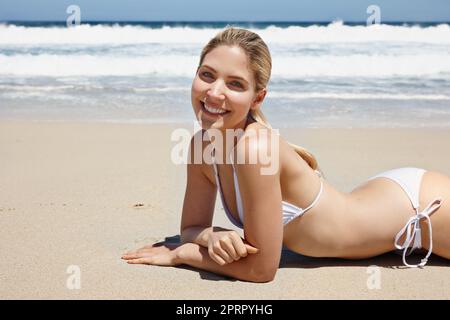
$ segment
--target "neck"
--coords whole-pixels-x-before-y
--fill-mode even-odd
[[[246,129],[249,124],[255,122],[255,120],[249,116],[242,120],[237,126],[233,128],[223,129],[219,129],[221,133],[222,138],[216,142],[212,141],[215,151],[215,156],[217,163],[221,160],[220,164],[231,164],[231,159],[230,155],[232,151],[233,153],[235,147],[239,141]],[[233,154],[233,159],[235,158],[235,154]],[[227,129],[228,131],[228,137],[227,137]]]

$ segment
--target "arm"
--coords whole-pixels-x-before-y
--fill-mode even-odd
[[[194,243],[187,243],[178,247],[175,262],[176,265],[183,264],[218,274],[227,276],[245,281],[256,282],[266,282],[274,280],[272,276],[267,276],[260,267],[258,258],[256,254],[249,255],[245,258],[225,265],[219,265],[218,263],[211,259],[206,248]]]
[[[182,244],[189,243],[195,243],[201,246],[206,247],[208,246],[208,241],[209,233],[212,232],[212,227],[191,226],[186,228],[181,231],[181,242]]]
[[[196,243],[202,246],[207,246],[208,233],[212,232],[212,223],[216,197],[217,195],[217,189],[214,183],[212,183],[204,172],[207,168],[202,159],[202,163],[194,163],[195,146],[194,141],[202,141],[202,154],[205,147],[205,143],[202,139],[203,129],[196,133],[196,137],[191,138],[190,149],[188,158],[187,173],[187,181],[183,205],[180,229],[181,241],[183,243],[191,242]]]
[[[122,257],[130,263],[138,264],[169,265],[187,264],[194,267],[248,281],[257,282],[267,282],[273,279],[278,268],[281,252],[283,233],[281,211],[281,192],[279,182],[279,173],[268,175],[261,175],[260,170],[262,166],[258,164],[238,165],[238,176],[245,213],[244,230],[247,242],[254,246],[258,245],[260,249],[242,259],[226,264],[217,264],[211,257],[207,249],[195,243],[187,243],[179,245],[174,249],[163,246],[151,246],[127,253]]]
[[[260,249],[258,253],[250,255],[244,258],[226,265],[219,265],[211,260],[206,249],[194,244],[180,247],[178,263],[190,265],[194,267],[248,281],[259,282],[271,281],[274,277],[278,268],[281,255],[283,230],[281,208],[281,190],[279,182],[279,170],[270,175],[262,175],[260,170],[263,166],[259,161],[255,164],[237,164],[236,168],[238,175],[238,180],[244,207],[244,230],[245,238],[251,245]],[[251,138],[247,142],[244,149],[238,148],[238,158],[242,151],[247,158],[249,152],[268,152],[269,144],[259,144]],[[278,156],[277,153],[271,156]]]
[[[180,231],[181,243],[185,243],[189,242],[196,243],[206,248],[212,243],[208,243],[211,234],[215,232],[224,232],[233,230],[217,227],[212,227],[213,214],[217,195],[217,186],[208,177],[204,170],[211,170],[211,167],[202,163],[194,163],[193,155],[195,154],[194,145],[195,138],[192,138],[190,144],[189,162],[187,166],[187,182],[182,212]],[[207,144],[207,142],[203,142],[202,149],[202,155]],[[200,131],[195,134],[199,135],[203,132]],[[202,139],[198,135],[196,139]]]
[[[201,246],[208,248],[208,241],[211,234],[215,232],[224,231],[233,231],[233,230],[220,227],[216,226],[207,227],[197,226],[191,226],[193,227],[188,227],[183,230],[181,234],[181,244],[189,243],[189,242],[198,244]]]
[[[259,249],[259,253],[254,256],[265,278],[274,278],[280,262],[283,238],[282,199],[280,180],[279,136],[270,131],[266,134],[260,134],[257,130],[256,134],[245,135],[237,147],[237,159],[247,159],[244,164],[235,164],[243,204],[244,216],[244,237],[251,245]],[[263,164],[263,156],[271,158],[272,164]],[[250,163],[252,157],[257,160],[255,165]],[[267,170],[269,166],[272,170]]]

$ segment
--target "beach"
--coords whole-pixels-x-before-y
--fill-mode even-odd
[[[433,255],[424,269],[404,269],[400,255],[392,253],[365,260],[313,259],[284,250],[275,280],[269,283],[250,283],[231,279],[188,267],[165,267],[128,264],[119,258],[126,251],[166,239],[173,242],[178,240],[181,214],[186,180],[186,165],[172,163],[171,150],[175,144],[170,135],[181,124],[145,123],[140,124],[55,121],[9,120],[1,119],[0,127],[0,299],[7,299],[323,299],[450,299],[450,274],[449,261]],[[280,128],[280,134],[289,141],[305,147],[316,156],[327,180],[339,190],[349,192],[374,174],[397,167],[416,166],[450,175],[450,128]],[[214,224],[232,228],[217,197]],[[74,288],[67,284],[74,266],[80,273],[80,287]],[[379,286],[373,287],[370,282],[371,272],[379,272]]]
[[[192,135],[195,131],[191,91],[203,47],[229,22],[183,21],[115,21],[81,21],[80,25],[69,27],[65,21],[2,21],[0,16],[0,299],[411,299],[450,299],[450,262],[433,255],[424,269],[404,269],[401,256],[391,253],[366,260],[313,259],[284,250],[275,280],[264,284],[238,281],[185,266],[167,267],[128,264],[120,258],[124,252],[160,241],[178,242],[186,179],[186,164],[177,164],[171,156],[176,143],[171,138],[176,129],[184,129]],[[375,174],[398,167],[421,167],[450,175],[450,23],[442,20],[420,23],[397,22],[369,25],[364,21],[349,23],[338,19],[331,21],[245,22],[233,24],[253,31],[262,37],[270,51],[272,69],[262,110],[272,126],[288,141],[304,147],[315,155],[328,182],[340,191],[350,192]],[[234,229],[217,198],[213,225]]]

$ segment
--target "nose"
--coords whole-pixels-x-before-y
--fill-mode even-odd
[[[225,98],[223,87],[223,83],[221,80],[217,80],[213,83],[212,83],[210,88],[207,92],[207,97],[211,100],[218,102],[219,101],[223,101]]]

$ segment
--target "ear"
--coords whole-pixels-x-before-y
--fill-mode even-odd
[[[260,90],[254,100],[250,108],[250,109],[255,110],[259,109],[265,97],[267,92],[266,88],[264,88]]]

